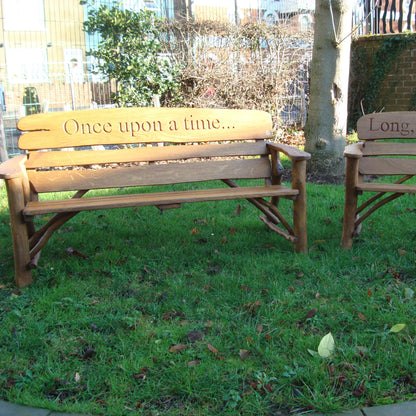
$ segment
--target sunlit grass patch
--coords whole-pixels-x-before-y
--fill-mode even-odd
[[[308,213],[309,255],[296,254],[291,244],[267,229],[257,217],[258,211],[244,200],[182,205],[181,210],[168,210],[161,215],[154,207],[111,210],[79,214],[63,227],[44,248],[32,286],[18,291],[13,282],[13,263],[5,191],[1,187],[0,224],[1,253],[0,268],[0,397],[5,400],[62,411],[111,415],[150,414],[182,415],[235,414],[275,414],[279,412],[331,411],[415,399],[414,320],[415,312],[415,198],[407,195],[379,210],[364,222],[362,232],[349,253],[340,249],[344,186],[308,184]],[[319,343],[330,332],[335,345],[325,358],[319,354]],[[404,324],[398,332],[390,331],[396,324]]]

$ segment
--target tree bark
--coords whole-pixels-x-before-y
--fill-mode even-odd
[[[352,2],[348,0],[315,0],[315,27],[313,53],[311,68],[310,97],[308,117],[305,127],[306,151],[311,153],[312,157],[308,164],[308,171],[316,174],[336,177],[344,175],[344,168],[343,151],[345,147],[347,127],[348,83],[349,76],[352,21]]]

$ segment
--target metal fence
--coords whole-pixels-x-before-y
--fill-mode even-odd
[[[0,0],[0,106],[8,155],[18,154],[17,141],[19,134],[16,128],[16,121],[23,116],[39,112],[48,112],[102,107],[111,105],[111,84],[91,72],[95,63],[89,59],[86,52],[98,44],[98,36],[90,36],[83,31],[83,22],[87,16],[89,6],[81,4],[79,0],[22,0],[15,2],[8,0]],[[227,1],[205,0],[124,0],[121,7],[137,10],[145,7],[168,19],[225,19],[234,24],[244,24],[250,22],[264,22],[268,24],[279,24],[294,17],[300,28],[308,28],[312,23],[312,17],[314,0],[231,0]],[[287,92],[287,104],[282,114],[282,119],[288,124],[304,122],[306,116],[308,67],[304,62],[300,77]],[[114,0],[90,0],[90,4],[111,6]]]
[[[376,34],[399,33],[407,31],[415,32],[416,24],[416,3],[412,0],[357,0],[354,10],[354,24],[360,34]]]

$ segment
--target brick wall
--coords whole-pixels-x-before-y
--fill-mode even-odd
[[[416,33],[407,34],[364,36],[360,37],[352,42],[349,99],[349,117],[350,125],[353,129],[356,121],[362,114],[381,111],[401,111],[416,110]]]

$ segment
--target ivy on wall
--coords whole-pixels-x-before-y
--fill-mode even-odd
[[[389,92],[393,91],[398,81],[397,75],[399,67],[399,58],[404,50],[409,49],[410,45],[415,42],[415,36],[412,34],[401,34],[399,35],[383,37],[380,47],[374,57],[374,64],[369,79],[367,91],[363,98],[365,103],[364,105],[368,113],[375,111],[382,111],[383,103],[380,97],[382,90],[382,84],[388,75],[394,71],[396,75],[392,83],[389,88]]]
[[[400,59],[403,52],[413,47],[416,43],[416,35],[412,32],[392,35],[379,35],[376,37],[369,37],[367,42],[361,38],[359,42],[353,43],[353,48],[351,68],[353,74],[351,78],[350,88],[350,124],[354,125],[357,119],[364,113],[368,113],[382,111],[385,105],[395,88],[399,80]],[[409,110],[416,110],[416,92],[415,90],[409,103]],[[390,76],[389,83],[385,82],[388,76]],[[376,48],[372,47],[376,42]]]
[[[409,106],[409,111],[416,111],[416,88],[414,89],[413,90],[412,95]]]

